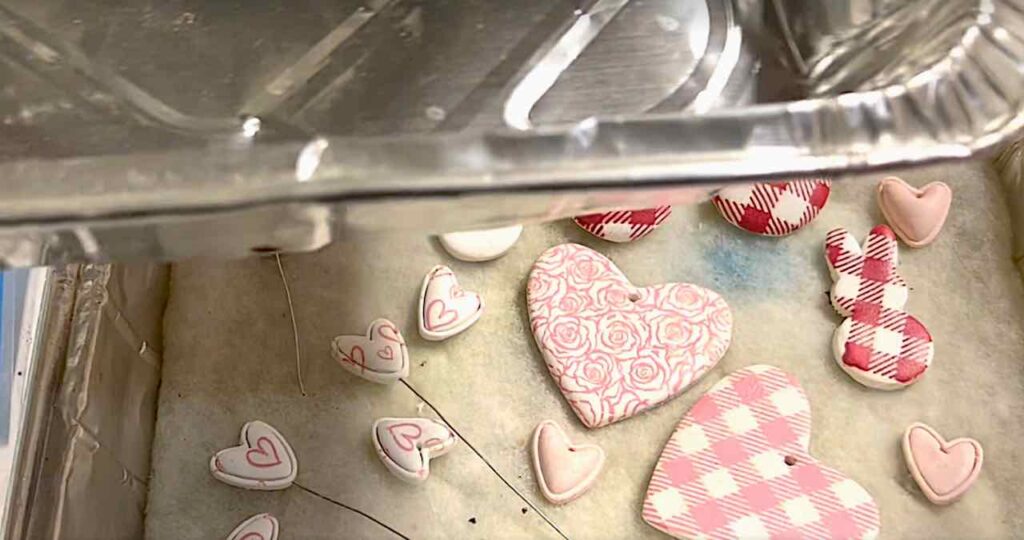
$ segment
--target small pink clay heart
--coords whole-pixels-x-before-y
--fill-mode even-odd
[[[878,193],[878,203],[884,216],[893,229],[906,244],[912,247],[922,247],[929,244],[937,237],[948,215],[953,193],[947,184],[940,182],[933,182],[919,189],[914,187],[897,177],[888,177],[879,182]]]
[[[532,447],[534,468],[541,491],[545,498],[556,504],[565,504],[577,498],[586,492],[597,478],[603,467],[605,460],[605,452],[597,445],[574,445],[562,429],[552,421],[544,421],[537,426],[533,435]]]
[[[903,438],[903,452],[909,471],[927,498],[932,502],[939,505],[950,504],[963,495],[970,487],[979,475],[983,461],[983,451],[981,445],[976,440],[968,438],[959,438],[948,442],[932,428],[924,424],[915,423],[907,428]]]

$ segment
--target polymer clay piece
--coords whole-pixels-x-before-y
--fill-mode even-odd
[[[647,287],[635,287],[611,261],[596,251],[577,244],[563,244],[546,250],[535,263],[527,283],[527,301],[532,331],[550,372],[563,395],[584,425],[591,428],[607,425],[642,412],[676,396],[705,374],[723,357],[730,343],[733,318],[728,305],[716,292],[691,284],[669,283]]]
[[[880,181],[878,188],[878,203],[882,213],[897,235],[910,247],[922,247],[934,241],[945,223],[952,201],[952,192],[949,186],[941,182],[932,182],[919,189],[914,187],[897,177],[887,177]]]
[[[458,440],[454,432],[445,424],[435,420],[423,418],[381,418],[374,423],[371,434],[373,444],[378,456],[390,472],[402,480],[414,484],[423,483],[428,477],[431,458],[439,457],[449,452]]]
[[[661,225],[671,214],[671,206],[661,206],[654,208],[635,210],[621,210],[583,215],[573,218],[576,224],[596,237],[612,242],[621,243],[633,241],[645,237]]]
[[[264,513],[252,516],[239,524],[227,537],[227,540],[277,540],[279,531],[279,524],[277,519],[269,514]]]
[[[933,503],[939,505],[950,504],[962,496],[973,484],[980,473],[983,461],[983,451],[979,442],[969,438],[958,438],[948,442],[931,427],[921,423],[914,423],[905,430],[902,442],[903,451],[908,469],[925,496]]]
[[[875,538],[880,528],[879,509],[870,494],[858,483],[838,471],[823,464],[808,453],[811,425],[809,401],[798,382],[789,374],[773,366],[755,365],[734,372],[714,385],[683,418],[671,436],[656,465],[643,504],[642,518],[655,528],[677,538],[739,539],[758,538]]]
[[[602,470],[605,460],[605,453],[599,446],[591,444],[573,444],[566,433],[554,422],[547,420],[540,423],[535,430],[532,440],[533,467],[541,492],[546,499],[555,504],[565,504],[583,495],[593,484]]]
[[[726,221],[742,229],[752,233],[767,236],[782,236],[790,234],[803,227],[815,219],[825,205],[830,194],[831,181],[823,179],[800,179],[791,181],[731,186],[722,189],[713,197],[712,202]]]
[[[482,314],[484,306],[481,297],[476,293],[463,290],[459,285],[453,271],[448,266],[434,266],[424,279],[421,290],[419,306],[419,332],[423,338],[432,341],[439,341],[461,333],[475,323]]]
[[[919,380],[931,365],[934,354],[932,336],[920,321],[903,310],[908,298],[908,287],[897,271],[898,248],[894,232],[883,224],[872,229],[863,248],[846,229],[835,229],[828,233],[825,245],[826,260],[833,280],[830,296],[832,305],[841,316],[847,317],[836,330],[833,337],[833,352],[838,365],[855,380],[866,386],[883,390],[901,389]]]
[[[440,242],[446,251],[454,257],[460,260],[470,262],[480,262],[492,260],[502,256],[511,249],[518,240],[523,230],[522,224],[514,226],[484,230],[457,232],[444,234],[439,237]]]
[[[211,458],[209,466],[212,475],[219,480],[233,486],[253,490],[278,490],[287,488],[294,482],[298,467],[296,456],[284,437],[270,425],[258,420],[246,423],[241,430],[240,445],[219,451]]]
[[[403,337],[395,324],[388,320],[381,318],[370,323],[365,335],[344,335],[335,337],[331,345],[332,357],[347,371],[357,376],[375,383],[386,384],[405,378],[409,375],[410,364],[408,351]]]

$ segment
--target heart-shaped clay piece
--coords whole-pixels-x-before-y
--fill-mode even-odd
[[[423,338],[432,341],[439,341],[463,332],[477,321],[483,312],[483,301],[477,293],[463,290],[459,285],[453,271],[446,266],[435,266],[426,276],[422,285],[419,306],[419,332]]]
[[[395,324],[388,320],[381,318],[370,323],[365,335],[345,335],[334,337],[331,347],[332,357],[347,371],[364,379],[377,383],[386,384],[405,378],[409,375],[410,364],[407,348],[403,337]]]
[[[532,443],[533,466],[541,492],[548,501],[557,504],[565,504],[579,497],[591,487],[601,471],[605,461],[605,452],[599,447],[592,444],[573,445],[565,432],[554,422],[546,420],[538,425],[534,432]]]
[[[765,236],[782,236],[790,234],[803,227],[815,219],[825,205],[830,194],[831,182],[825,179],[800,179],[791,181],[731,186],[722,189],[713,197],[712,202],[726,221],[746,231]]]
[[[511,249],[518,240],[523,230],[522,224],[513,226],[493,229],[458,232],[444,234],[439,237],[440,242],[447,252],[459,260],[470,262],[481,262],[495,259],[503,255]]]
[[[454,432],[442,422],[424,418],[381,418],[374,422],[371,435],[375,450],[386,467],[399,478],[407,482],[415,484],[422,483],[428,478],[430,460],[435,457],[439,457],[449,452],[458,440]]]
[[[717,383],[695,403],[673,432],[655,467],[643,505],[643,519],[654,527],[677,538],[873,538],[879,534],[879,509],[866,489],[840,472],[822,464],[808,453],[811,426],[810,407],[804,391],[791,375],[773,366],[755,365],[734,372]]]
[[[728,305],[717,293],[692,284],[672,283],[640,288],[633,286],[612,261],[595,251],[577,244],[562,244],[545,251],[535,263],[527,284],[527,302],[533,334],[554,380],[576,414],[588,428],[599,427],[630,417],[676,396],[711,369],[726,352],[731,339],[732,315]]]
[[[931,243],[938,235],[947,218],[952,199],[952,192],[949,186],[941,182],[932,182],[919,189],[914,187],[897,177],[888,177],[880,181],[878,188],[878,204],[885,218],[899,237],[910,247],[922,247]]]
[[[612,242],[621,243],[637,240],[646,236],[660,226],[671,214],[671,206],[661,206],[654,208],[635,210],[621,210],[583,215],[573,218],[576,224],[596,237]]]
[[[250,421],[243,426],[240,437],[240,445],[219,451],[211,458],[210,465],[211,474],[220,481],[236,487],[254,490],[278,490],[287,488],[293,483],[297,474],[298,465],[294,452],[283,436],[271,426],[261,421]]]
[[[983,451],[979,442],[969,438],[959,438],[948,442],[932,428],[922,423],[913,423],[904,433],[902,445],[904,455],[909,471],[927,498],[932,502],[939,505],[950,504],[962,496],[972,485],[980,473],[983,461]]]
[[[269,514],[264,513],[252,516],[239,524],[227,537],[227,540],[277,540],[279,531],[279,524],[277,519]]]

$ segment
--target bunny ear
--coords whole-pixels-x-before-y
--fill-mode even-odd
[[[885,261],[889,261],[893,268],[898,264],[898,244],[894,232],[886,225],[877,225],[871,231],[868,236],[864,246],[864,255],[869,258]]]
[[[825,251],[826,261],[833,276],[842,268],[848,266],[851,262],[861,259],[862,255],[861,247],[859,243],[853,235],[843,228],[838,228],[831,231],[827,234],[825,245]]]

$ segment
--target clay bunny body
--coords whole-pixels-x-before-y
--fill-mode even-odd
[[[828,233],[825,245],[825,255],[833,280],[830,297],[835,310],[846,318],[835,331],[833,349],[837,363],[850,376],[865,386],[886,390],[900,389],[916,382],[930,366],[934,355],[932,336],[920,321],[903,310],[908,298],[907,285],[897,271],[898,249],[895,234],[888,226],[880,225],[873,228],[863,246],[845,229],[834,229]]]

